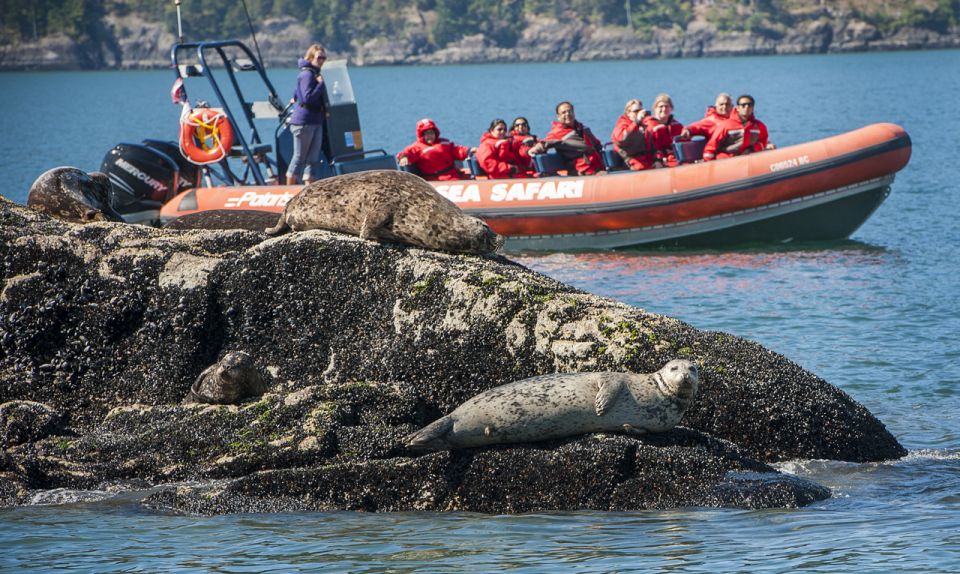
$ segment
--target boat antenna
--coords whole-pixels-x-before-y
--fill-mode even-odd
[[[243,6],[250,30],[252,38],[254,42],[261,69],[265,68],[262,56],[256,36],[255,32],[247,5],[246,0],[243,0]]]
[[[178,43],[183,43],[182,19],[181,18],[181,0],[175,0],[176,12],[177,16],[178,38]]]

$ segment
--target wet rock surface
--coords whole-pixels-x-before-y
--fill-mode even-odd
[[[166,486],[146,499],[151,507],[203,513],[296,509],[535,511],[543,510],[801,506],[830,495],[823,487],[775,472],[768,464],[798,457],[862,462],[898,458],[906,452],[877,419],[852,398],[778,354],[726,333],[702,332],[684,323],[573,289],[498,256],[452,255],[314,230],[271,239],[256,231],[162,230],[116,223],[64,224],[2,200],[0,204],[0,253],[4,280],[0,296],[0,404],[30,401],[59,416],[57,424],[30,423],[6,440],[0,458],[0,505],[24,504],[37,489]],[[615,370],[652,373],[674,357],[698,361],[701,374],[699,397],[675,431],[639,438],[610,434],[417,456],[402,447],[402,437],[444,415],[473,395],[498,385],[543,373]],[[230,350],[247,352],[272,381],[265,394],[237,405],[180,404],[199,374]]]

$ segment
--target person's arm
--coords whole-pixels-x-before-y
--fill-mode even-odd
[[[715,160],[719,146],[719,142],[726,136],[726,129],[721,126],[717,126],[713,131],[713,132],[705,145],[703,152],[703,161],[705,162]]]

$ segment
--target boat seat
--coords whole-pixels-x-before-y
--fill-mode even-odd
[[[538,173],[542,176],[549,176],[556,175],[559,170],[565,170],[569,171],[570,167],[565,159],[559,154],[552,150],[549,150],[545,153],[531,155],[534,161]]]
[[[604,146],[601,154],[607,171],[615,171],[628,169],[622,157],[615,150],[612,142],[607,142]]]
[[[483,169],[480,165],[475,155],[470,155],[466,161],[468,167],[470,171],[474,177],[480,176],[484,176],[488,175]]]
[[[399,166],[398,164],[398,169],[401,171],[412,173],[415,175],[422,177],[422,173],[414,164],[409,164],[404,166]]]
[[[675,137],[673,144],[675,154],[679,163],[691,163],[703,159],[703,151],[707,141],[701,136],[696,136],[695,138],[687,141],[680,141]]]
[[[352,154],[335,157],[332,164],[336,175],[341,175],[373,170],[396,170],[398,167],[395,157],[386,153],[386,151],[382,149],[364,151],[360,154]],[[370,157],[366,154],[377,154]]]

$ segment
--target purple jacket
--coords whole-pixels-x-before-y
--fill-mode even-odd
[[[325,84],[322,80],[318,81],[316,77],[321,71],[306,60],[300,57],[298,64],[300,70],[293,96],[296,101],[288,123],[295,125],[313,125],[322,124],[325,118],[326,102]]]

